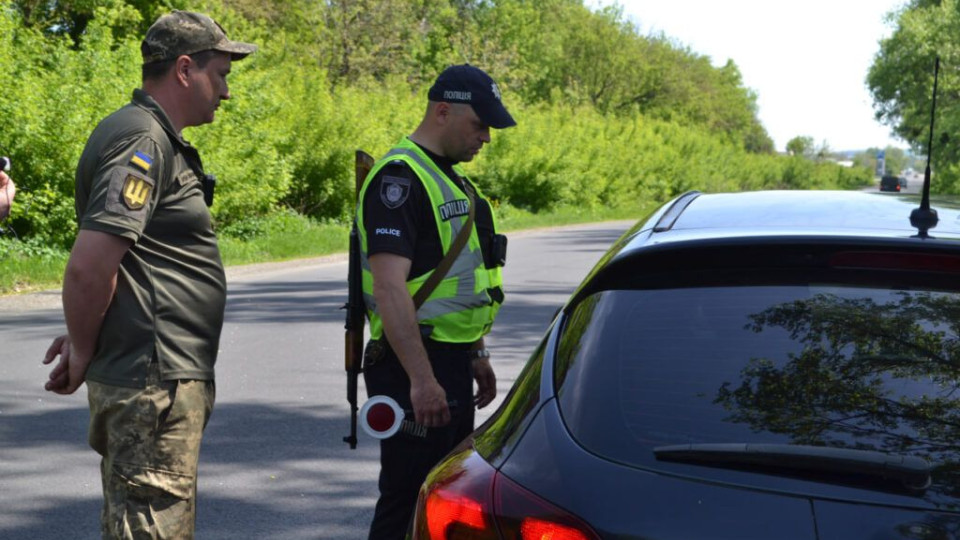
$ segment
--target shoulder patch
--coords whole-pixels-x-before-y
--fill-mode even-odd
[[[153,187],[153,185],[143,178],[132,174],[128,174],[124,181],[122,189],[123,202],[128,209],[133,210],[139,210],[143,208],[150,197]]]
[[[175,179],[177,183],[180,187],[199,181],[197,174],[193,170],[188,168],[177,175]]]
[[[149,155],[141,151],[136,151],[129,164],[135,167],[144,173],[148,173],[153,161]]]
[[[399,207],[407,200],[410,190],[410,180],[402,177],[388,176],[383,176],[381,180],[380,198],[382,203],[389,209],[394,209]]]
[[[149,204],[154,195],[155,181],[131,167],[119,167],[112,172],[109,184],[105,209],[110,212],[140,219],[145,215],[144,210]]]

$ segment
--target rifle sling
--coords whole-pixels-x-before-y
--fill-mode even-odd
[[[467,243],[473,228],[475,216],[475,197],[472,187],[467,180],[463,180],[464,191],[470,202],[468,218],[454,240],[449,250],[433,272],[415,293],[413,299],[415,310],[418,310],[446,275],[456,259]]]

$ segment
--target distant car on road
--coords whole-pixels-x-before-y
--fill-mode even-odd
[[[960,210],[937,205],[940,221],[927,237],[909,224],[917,199],[860,192],[790,191],[723,194],[685,193],[630,229],[604,256],[558,314],[498,411],[432,471],[422,488],[415,518],[414,539],[482,538],[492,540],[534,538],[645,540],[719,539],[758,540],[912,540],[957,539],[960,516]]]
[[[880,183],[879,187],[880,191],[893,191],[897,192],[901,191],[901,179],[895,176],[888,175],[882,177]]]

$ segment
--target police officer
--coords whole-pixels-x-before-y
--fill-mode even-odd
[[[515,126],[515,122],[502,103],[498,85],[483,71],[470,65],[456,65],[443,71],[429,91],[427,111],[418,128],[375,164],[362,187],[358,208],[364,292],[372,336],[365,352],[364,376],[368,395],[389,395],[414,416],[417,423],[427,427],[426,434],[405,431],[381,442],[380,496],[368,537],[375,540],[403,538],[409,527],[419,489],[429,470],[473,430],[474,408],[488,405],[496,396],[496,382],[483,341],[503,300],[501,269],[505,260],[506,238],[498,234],[490,204],[457,164],[471,161],[490,139],[490,129]],[[414,298],[446,256],[450,268],[419,307]],[[457,253],[456,236],[466,227],[466,244]]]
[[[257,50],[255,45],[230,41],[217,23],[204,14],[177,11],[159,18],[149,29],[142,44],[142,89],[134,90],[132,102],[101,121],[88,140],[76,170],[75,204],[80,229],[70,255],[63,283],[63,302],[68,334],[54,340],[43,363],[61,357],[46,383],[46,390],[70,395],[86,380],[91,417],[89,443],[101,456],[104,502],[101,518],[103,538],[194,538],[196,478],[200,440],[214,403],[214,368],[225,307],[225,277],[206,202],[210,191],[198,152],[180,135],[183,128],[212,122],[221,100],[230,98],[226,79],[232,63]]]

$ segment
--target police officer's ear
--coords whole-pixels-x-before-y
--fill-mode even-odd
[[[433,114],[434,119],[441,125],[445,125],[453,113],[451,104],[446,102],[437,102],[434,107]]]

